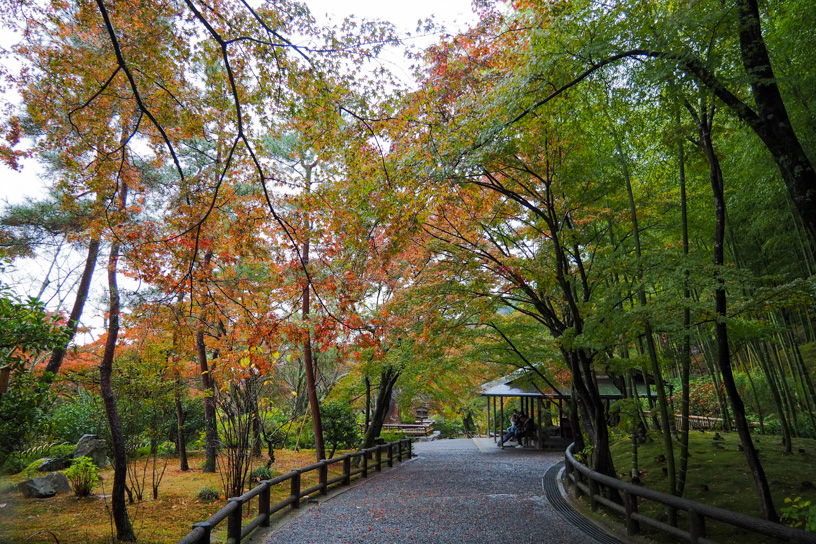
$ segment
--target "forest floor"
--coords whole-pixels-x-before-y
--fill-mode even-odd
[[[737,448],[740,442],[736,432],[726,433],[718,432],[722,440],[714,440],[715,433],[693,431],[690,435],[690,453],[688,474],[684,498],[759,517],[759,503],[744,453]],[[777,513],[787,506],[785,498],[816,502],[816,439],[793,439],[793,454],[785,456],[780,436],[766,435],[754,435],[753,440],[760,453],[760,457],[770,485]],[[667,492],[667,476],[664,472],[663,443],[659,433],[651,432],[652,441],[639,447],[639,466],[642,484],[657,491]],[[764,543],[765,539],[727,525],[707,520],[708,537],[718,542],[743,544]],[[632,464],[630,439],[624,438],[615,442],[611,448],[619,476],[628,482]],[[640,513],[656,517],[666,509],[646,501],[639,501]],[[665,539],[646,528],[644,534],[646,541],[675,542],[669,538]],[[602,521],[621,521],[598,510]],[[676,463],[679,467],[679,447],[675,444]],[[681,512],[679,525],[684,528],[685,520]],[[583,515],[592,515],[587,504]]]
[[[114,533],[110,511],[110,489],[113,479],[113,470],[109,467],[100,471],[101,481],[92,496],[79,499],[71,494],[59,494],[49,499],[24,499],[15,485],[26,479],[25,474],[0,477],[0,544],[48,542],[62,544],[99,544],[112,542]],[[128,505],[129,514],[140,543],[149,544],[164,544],[177,542],[191,530],[193,523],[204,521],[226,504],[223,495],[217,500],[204,501],[197,497],[198,492],[207,486],[219,490],[223,488],[219,473],[204,473],[201,469],[204,462],[203,453],[194,453],[189,456],[190,471],[184,472],[179,470],[177,458],[170,459],[159,488],[158,499],[153,500],[150,486],[151,470],[147,468],[145,499]],[[289,451],[277,449],[273,475],[282,474],[292,469],[312,464],[315,459],[314,450]],[[287,486],[272,489],[272,504],[281,500],[290,493]],[[254,500],[244,514],[249,518],[257,516],[257,504]],[[304,474],[304,486],[313,485]],[[265,464],[263,459],[258,459],[253,466]]]

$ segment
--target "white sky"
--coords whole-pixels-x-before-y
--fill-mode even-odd
[[[470,0],[305,0],[318,23],[326,24],[331,20],[341,21],[350,16],[361,19],[376,19],[392,22],[402,36],[410,32],[413,37],[407,40],[412,46],[419,48],[427,47],[437,40],[438,36],[417,36],[416,30],[419,21],[431,17],[450,34],[454,34],[475,23],[477,19],[471,8]],[[45,195],[45,180],[41,180],[42,171],[34,160],[25,161],[22,172],[14,172],[0,162],[0,208],[5,203],[17,203],[28,197],[38,198]],[[35,295],[48,267],[48,262],[20,262],[16,273],[6,277],[4,281],[14,283],[23,291],[30,290],[28,294]],[[385,50],[381,56],[384,63],[406,83],[410,82],[410,71],[401,51]],[[91,294],[82,319],[83,323],[97,329],[101,326],[101,316],[105,309],[97,306],[101,292],[98,286]],[[15,35],[0,27],[0,46],[7,47],[16,42]],[[68,269],[82,264],[85,254],[72,254],[70,261],[64,265]],[[97,277],[104,269],[104,257],[100,257],[96,272]],[[77,338],[79,344],[92,339],[86,335],[84,339]],[[66,302],[69,309],[73,299],[71,295]],[[6,95],[4,100],[14,100],[13,96]]]
[[[319,23],[325,23],[332,19],[339,21],[348,16],[353,16],[357,18],[378,19],[393,23],[402,34],[409,32],[414,36],[418,21],[432,16],[438,24],[444,25],[449,33],[454,33],[474,23],[477,19],[471,8],[470,0],[405,0],[401,1],[383,0],[307,0],[306,3]],[[0,202],[20,202],[27,196],[38,197],[43,193],[38,166],[34,161],[27,161],[21,173],[15,172],[0,163]],[[408,69],[400,53],[385,51],[383,60],[391,66],[404,79],[408,78]],[[428,46],[436,40],[435,35],[422,38],[415,37],[411,40],[418,47]],[[0,45],[7,46],[13,43],[13,35],[2,29],[0,33]]]

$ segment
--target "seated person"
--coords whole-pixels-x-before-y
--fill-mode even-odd
[[[502,437],[498,443],[498,447],[502,447],[505,442],[512,440],[517,440],[519,427],[520,423],[520,415],[515,409],[511,418],[511,424],[506,433]]]
[[[529,444],[529,439],[535,437],[535,425],[532,418],[531,418],[526,415],[522,415],[517,429],[516,438],[519,444],[515,447],[522,448],[522,439],[527,436]]]

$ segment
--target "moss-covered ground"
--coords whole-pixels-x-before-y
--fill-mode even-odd
[[[16,484],[26,479],[24,474],[0,477],[0,544],[28,542],[58,542],[62,544],[99,544],[112,542],[112,522],[109,514],[110,500],[108,496],[113,477],[112,469],[108,468],[100,472],[102,482],[94,490],[94,496],[79,499],[71,494],[62,494],[46,499],[26,499],[16,490]],[[159,499],[146,498],[129,505],[129,513],[140,542],[146,544],[175,543],[189,532],[193,523],[204,521],[226,504],[223,497],[215,502],[197,499],[198,492],[205,487],[222,488],[220,475],[202,472],[203,454],[194,454],[190,456],[191,471],[183,472],[178,469],[178,461],[171,458],[159,489]],[[314,450],[290,451],[278,450],[273,468],[274,475],[314,463]],[[273,490],[272,504],[288,496],[290,486],[286,483]],[[303,488],[315,485],[317,478],[316,471],[303,476]],[[254,499],[245,515],[249,520],[257,514],[257,503]],[[224,540],[223,530],[214,534],[214,542]],[[332,465],[331,474],[342,470],[342,463]],[[151,475],[148,469],[148,487]]]
[[[721,440],[714,440],[715,432],[691,432],[689,466],[684,498],[759,517],[759,502],[744,453],[738,449],[740,442],[736,432],[720,433]],[[816,441],[808,439],[793,439],[793,455],[785,455],[780,436],[756,435],[752,438],[760,452],[760,457],[772,490],[775,506],[778,512],[786,505],[783,499],[799,497],[816,503]],[[651,432],[651,441],[639,447],[639,468],[641,472],[641,484],[659,491],[668,492],[668,479],[665,470],[666,464],[661,455],[664,451],[662,439],[658,433]],[[717,522],[707,521],[708,536],[717,542],[747,544],[768,542],[768,539]],[[621,437],[611,447],[619,476],[628,482],[632,464],[630,439]],[[638,508],[641,513],[655,517],[668,514],[664,507],[641,500]],[[645,541],[675,542],[672,538],[663,537],[644,528]],[[606,521],[620,523],[620,519],[613,515],[598,513]],[[679,525],[685,528],[685,516],[679,515]],[[675,455],[679,466],[679,446],[675,443]]]

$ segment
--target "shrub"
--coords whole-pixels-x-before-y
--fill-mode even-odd
[[[269,466],[264,465],[254,469],[249,476],[252,483],[262,480],[267,480],[272,478],[273,476],[272,472]]]
[[[463,433],[461,420],[446,420],[442,418],[439,418],[434,421],[434,430],[441,432],[440,433],[440,438],[452,438]]]
[[[2,466],[2,474],[17,474],[23,471],[26,467],[25,461],[21,458],[19,454],[14,453],[8,456]]]
[[[386,442],[393,442],[404,439],[406,436],[404,432],[398,431],[385,431],[380,433],[380,437]]]
[[[356,446],[360,439],[360,435],[353,411],[349,404],[336,401],[331,401],[322,405],[320,409],[323,422],[323,427],[325,439],[330,449],[329,457],[332,458],[337,448],[348,448]]]
[[[73,464],[64,472],[69,481],[74,492],[77,497],[82,497],[90,495],[92,490],[98,484],[98,469],[89,457],[81,457],[74,460]]]
[[[219,491],[214,488],[215,487],[207,486],[200,490],[197,494],[197,498],[200,500],[209,502],[212,501],[219,500],[220,496]]]
[[[66,460],[70,460],[72,457],[76,449],[76,445],[68,444],[63,444],[57,445],[51,447],[48,452],[49,457],[54,458]]]
[[[794,499],[788,498],[783,499],[787,506],[781,509],[781,520],[790,526],[796,528],[800,528],[809,532],[816,532],[816,505],[812,505],[810,501],[802,501],[800,496]]]
[[[50,413],[49,422],[52,436],[58,441],[76,444],[83,434],[99,434],[106,426],[103,421],[104,413],[102,409],[102,402],[100,397],[81,388],[73,398],[65,399]]]

